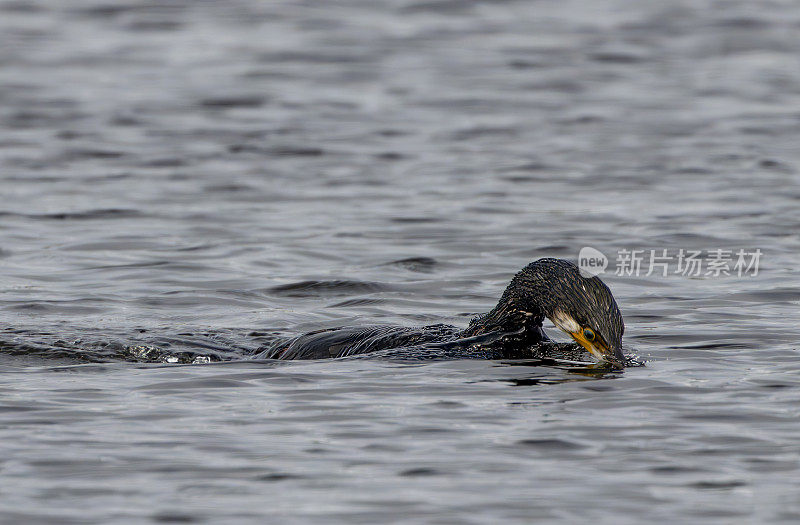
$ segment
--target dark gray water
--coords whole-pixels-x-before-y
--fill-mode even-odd
[[[796,523],[800,518],[800,330],[797,256],[800,251],[800,12],[792,1],[519,1],[171,2],[2,0],[0,15],[0,521],[35,523],[172,522],[523,523],[538,519],[556,522]],[[620,249],[762,250],[758,276],[614,275],[613,265],[605,275],[626,319],[625,348],[649,362],[620,374],[587,374],[561,366],[470,360],[421,363],[362,360],[279,363],[246,359],[273,338],[331,326],[376,323],[461,325],[493,306],[512,274],[539,256],[575,258],[583,245],[614,255]]]

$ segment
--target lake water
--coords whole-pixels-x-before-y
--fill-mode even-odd
[[[0,521],[26,523],[528,523],[536,519],[565,523],[797,523],[800,517],[800,297],[797,256],[800,251],[800,13],[795,2],[695,1],[656,2],[387,0],[343,2],[0,0]],[[604,277],[626,317],[625,348],[647,363],[620,373],[588,374],[562,366],[478,360],[406,362],[369,359],[285,363],[248,358],[275,338],[346,324],[466,324],[473,315],[491,309],[514,272],[541,256],[575,259],[585,245],[612,258]],[[618,252],[630,250],[701,250],[705,264],[714,250],[762,250],[757,275],[683,275],[670,265],[668,274],[615,275]]]

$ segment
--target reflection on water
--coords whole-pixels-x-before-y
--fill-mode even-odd
[[[551,2],[347,1],[337,3],[76,1],[0,0],[0,360],[2,367],[0,410],[0,521],[35,523],[188,522],[260,523],[264,522],[574,522],[796,523],[800,518],[798,303],[800,120],[799,14],[793,1],[772,0],[761,10],[748,3]],[[541,256],[575,259],[585,245],[610,255],[621,250],[762,250],[757,277],[604,276],[625,315],[625,350],[648,364],[614,373],[582,356],[514,361],[352,359],[287,363],[248,359],[276,340],[324,328],[378,324],[460,326],[493,306],[514,272]]]
[[[504,381],[515,386],[527,386],[557,384],[566,382],[605,379],[613,379],[619,377],[623,372],[606,363],[584,363],[545,358],[543,359],[525,359],[499,362],[503,366],[520,366],[528,368],[535,367],[535,372],[526,371],[525,376],[495,379],[499,381]],[[560,370],[569,374],[554,376],[550,370]],[[643,364],[632,360],[629,366],[643,366]]]

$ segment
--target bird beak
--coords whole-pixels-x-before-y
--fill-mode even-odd
[[[592,342],[588,341],[583,335],[581,330],[576,332],[569,332],[573,339],[594,356],[602,361],[607,362],[620,369],[624,368],[625,358],[620,347],[610,347],[602,341],[596,340]]]

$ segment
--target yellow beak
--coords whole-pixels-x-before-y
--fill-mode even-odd
[[[624,356],[619,348],[610,349],[604,342],[597,340],[590,342],[584,336],[582,330],[575,332],[568,332],[574,340],[599,360],[609,363],[618,368],[624,368],[625,359]]]

